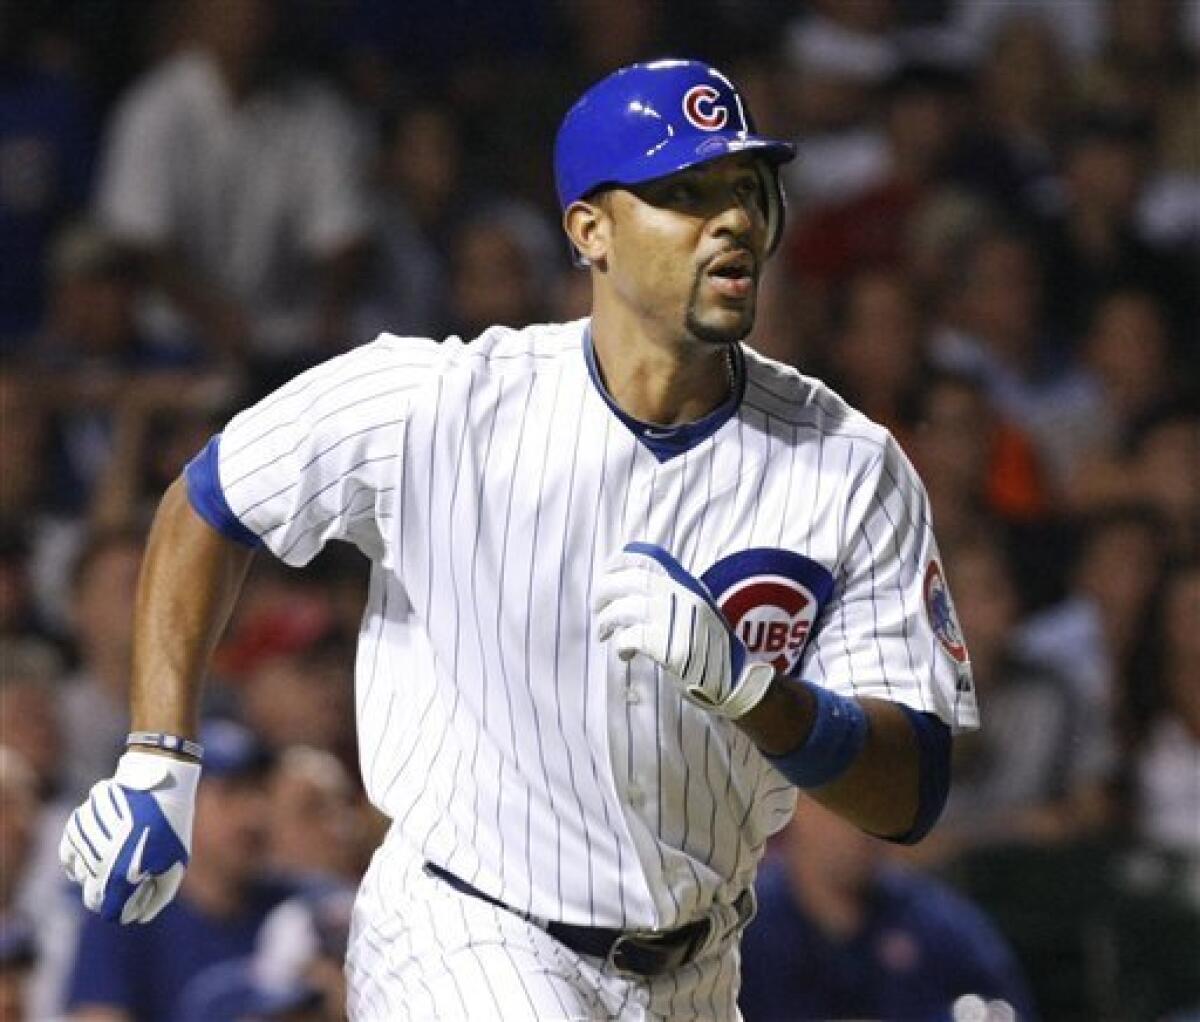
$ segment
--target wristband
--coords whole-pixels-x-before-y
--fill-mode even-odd
[[[828,784],[843,774],[857,757],[868,736],[869,722],[865,712],[858,702],[806,681],[801,681],[812,693],[815,699],[815,718],[809,734],[803,743],[791,752],[767,758],[775,768],[799,788],[815,788]]]
[[[199,763],[203,758],[203,747],[200,743],[174,734],[145,731],[136,731],[128,734],[125,743],[126,747],[147,747],[170,752],[189,758]]]

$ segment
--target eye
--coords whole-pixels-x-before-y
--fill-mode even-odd
[[[734,190],[736,196],[740,199],[745,199],[757,201],[760,193],[760,184],[757,176],[747,176],[740,179],[735,183]]]
[[[699,190],[693,182],[685,179],[670,183],[667,193],[667,200],[673,204],[686,205],[694,203],[699,198]]]

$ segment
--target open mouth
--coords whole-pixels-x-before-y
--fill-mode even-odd
[[[753,287],[756,276],[756,267],[754,257],[744,250],[719,255],[709,264],[706,273],[718,292],[729,297],[741,298],[749,294]]]

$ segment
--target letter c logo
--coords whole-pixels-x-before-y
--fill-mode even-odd
[[[727,107],[718,103],[720,95],[717,89],[709,85],[695,85],[685,94],[682,105],[684,116],[695,127],[704,131],[716,131],[724,127],[728,121],[729,113]]]

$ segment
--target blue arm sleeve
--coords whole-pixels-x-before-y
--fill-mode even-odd
[[[940,816],[946,802],[950,786],[952,737],[948,726],[935,716],[901,705],[913,728],[917,741],[919,754],[918,805],[913,827],[903,834],[886,838],[894,843],[915,844],[928,834]]]
[[[249,547],[260,547],[263,541],[240,521],[229,506],[221,487],[218,471],[218,460],[220,433],[210,439],[203,449],[186,467],[184,472],[189,501],[195,512],[217,531],[230,540]]]

